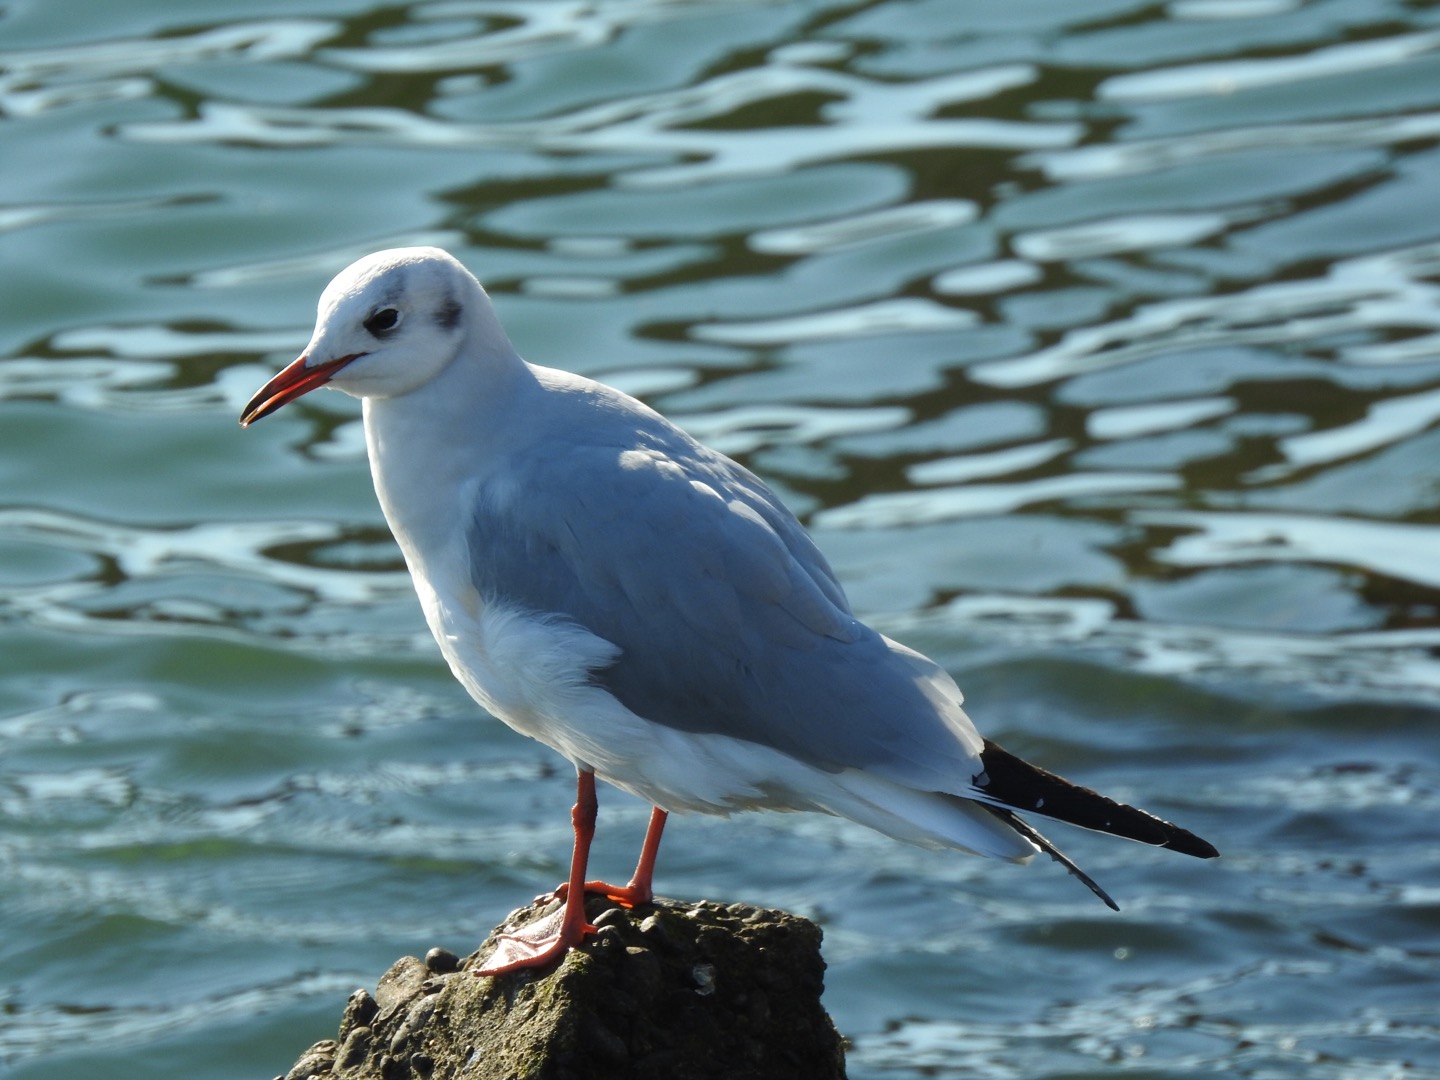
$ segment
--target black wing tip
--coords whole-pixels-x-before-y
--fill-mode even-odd
[[[1118,903],[1092,878],[1041,833],[1013,812],[1007,809],[986,804],[980,804],[990,813],[1004,822],[1022,836],[1063,866],[1069,873],[1083,884],[1112,911],[1121,911]]]
[[[1169,838],[1159,846],[1201,859],[1219,858],[1220,852],[1214,845],[1195,834],[1171,823],[1157,818],[1169,831]]]
[[[977,789],[1008,808],[1045,817],[1203,859],[1215,858],[1220,854],[1217,848],[1196,834],[1143,810],[1118,802],[1023,760],[986,738],[981,756],[984,772],[974,780]]]

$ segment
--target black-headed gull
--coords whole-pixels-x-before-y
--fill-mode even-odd
[[[338,274],[320,298],[316,330],[302,355],[262,387],[242,412],[245,426],[323,384],[361,398],[374,489],[415,582],[425,618],[454,674],[488,712],[567,757],[579,772],[572,862],[559,913],[502,941],[478,972],[489,975],[549,963],[591,931],[583,907],[587,889],[633,906],[651,900],[655,856],[668,811],[809,810],[843,816],[904,841],[1023,862],[1043,849],[1114,907],[1109,896],[1016,813],[1036,814],[1203,858],[1218,854],[1210,844],[1181,828],[1032,766],[980,736],[962,708],[962,692],[938,664],[860,623],[820,551],[772,491],[750,471],[696,441],[641,402],[591,379],[526,363],[511,346],[480,283],[455,258],[435,248],[405,248],[370,254]],[[636,874],[624,888],[585,880],[596,815],[595,775],[650,802],[654,809]]]

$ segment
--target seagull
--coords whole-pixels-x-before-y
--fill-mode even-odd
[[[437,248],[413,247],[371,253],[339,273],[320,296],[316,328],[303,353],[258,390],[240,415],[244,427],[322,385],[359,397],[375,493],[410,571],[425,618],[452,672],[485,711],[568,758],[578,773],[569,879],[548,896],[564,901],[552,915],[499,940],[476,974],[493,975],[551,965],[594,930],[584,912],[585,895],[598,892],[630,908],[652,901],[655,859],[669,812],[816,811],[850,819],[901,841],[1021,863],[1044,851],[1117,911],[1111,897],[1024,818],[1028,813],[1207,859],[1219,853],[1198,835],[1027,763],[981,735],[963,710],[961,689],[940,665],[860,622],[820,550],[772,490],[748,469],[702,444],[643,403],[601,382],[523,361],[508,339],[480,282],[455,258]],[[585,879],[597,813],[596,776],[654,806],[635,873],[624,887]]]

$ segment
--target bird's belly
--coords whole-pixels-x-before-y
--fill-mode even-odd
[[[549,745],[582,765],[573,752],[586,742],[585,731],[600,722],[589,692],[591,671],[612,661],[617,651],[615,647],[574,624],[499,605],[483,603],[471,585],[451,593],[451,603],[421,596],[430,627],[454,675],[483,707],[515,730]]]

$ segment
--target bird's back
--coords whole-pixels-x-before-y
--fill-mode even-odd
[[[572,376],[542,372],[545,418],[478,490],[469,535],[470,570],[475,588],[490,602],[569,619],[620,648],[618,658],[592,676],[632,712],[654,723],[686,732],[724,735],[770,747],[823,770],[864,769],[929,790],[965,790],[977,769],[979,738],[965,717],[953,681],[932,662],[889,641],[855,618],[822,554],[770,489],[746,469],[697,443],[659,415],[611,389]]]

